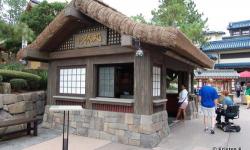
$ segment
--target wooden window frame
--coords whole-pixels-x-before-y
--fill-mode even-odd
[[[102,67],[114,67],[114,94],[116,94],[116,87],[115,89],[117,80],[116,73],[116,66],[122,64],[120,65],[125,64],[131,64],[135,65],[134,64],[133,62],[127,62],[125,63],[109,64],[98,64],[94,67],[96,67],[96,85],[95,83],[96,87],[96,97],[111,98],[115,98],[119,99],[121,98],[117,98],[116,95],[113,97],[109,97],[99,96],[99,68]],[[133,89],[134,91],[134,86],[135,82],[133,81]],[[133,93],[133,97],[135,94],[136,93]],[[133,79],[134,80],[134,76]],[[133,71],[134,73],[134,70]]]
[[[157,64],[153,64],[152,69],[152,96],[154,99],[161,98],[162,98],[162,82],[163,84],[162,79],[162,65]],[[155,96],[154,95],[154,67],[160,68],[160,88],[159,91],[160,89],[160,94]]]
[[[86,96],[87,86],[86,88],[87,77],[86,79],[87,75],[87,69],[86,65],[70,65],[66,66],[58,66],[57,69],[57,73],[56,78],[57,76],[56,87],[56,91],[57,95],[64,96],[80,97],[84,97]],[[77,69],[79,68],[84,68],[85,70],[85,94],[76,94],[64,93],[60,93],[60,70],[63,69]]]

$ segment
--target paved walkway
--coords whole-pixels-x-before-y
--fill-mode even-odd
[[[172,128],[171,133],[167,138],[163,139],[161,143],[156,147],[152,150],[211,150],[215,147],[219,149],[219,147],[230,148],[241,148],[241,150],[250,150],[250,120],[249,113],[250,115],[250,110],[245,110],[246,106],[241,106],[240,119],[233,120],[235,123],[240,125],[242,129],[240,133],[226,133],[218,129],[215,130],[215,134],[213,135],[204,132],[202,123],[201,118],[189,121],[179,123],[176,127]],[[4,142],[0,142],[0,150],[39,150],[40,145],[44,145],[43,150],[47,150],[45,147],[47,146],[48,150],[50,149],[51,149],[50,143],[59,143],[52,147],[55,149],[58,149],[56,147],[60,145],[61,141],[60,132],[55,130],[41,129],[38,131],[40,132],[38,137],[32,137],[28,136],[19,138]],[[91,150],[93,149],[102,150],[147,150],[142,148],[126,145],[114,143],[110,143],[109,141],[93,139],[85,137],[80,137],[74,136],[75,139],[72,145],[74,145],[71,150]]]

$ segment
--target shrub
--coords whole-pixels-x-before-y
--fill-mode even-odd
[[[3,80],[3,78],[0,74],[0,84]]]
[[[25,67],[25,66],[19,63],[13,63],[11,64],[2,64],[0,65],[0,69],[11,70],[22,71]]]
[[[9,79],[17,78],[22,79],[26,79],[28,81],[38,81],[42,78],[40,76],[25,72],[10,70],[8,70],[0,69],[0,75]]]
[[[27,81],[23,79],[14,79],[16,78],[10,80],[11,88],[16,91],[19,91],[23,89],[26,89],[28,84],[27,85]]]
[[[35,74],[41,77],[41,80],[39,82],[39,89],[44,90],[48,89],[47,88],[48,73],[48,71],[43,69],[26,69],[22,71],[30,73]],[[31,83],[32,85],[36,83]]]

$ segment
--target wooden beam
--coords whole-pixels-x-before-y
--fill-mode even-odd
[[[165,54],[166,55],[175,59],[182,62],[192,66],[196,68],[197,68],[201,67],[202,68],[201,66],[197,65],[197,64],[190,61],[185,58],[178,55],[173,52],[169,51],[166,51]]]
[[[59,51],[53,52],[49,54],[49,58],[52,60],[58,59],[73,58],[85,57],[92,56],[110,55],[114,54],[118,54],[133,53],[134,51],[133,49],[125,47],[117,46],[103,46],[101,47],[97,47],[87,48],[72,50],[63,51]]]
[[[90,18],[85,15],[84,15],[78,10],[74,7],[72,6],[68,7],[64,10],[64,15],[67,17],[69,17],[76,20],[81,23],[88,26],[88,25],[92,25],[95,21],[94,20]]]
[[[23,53],[23,58],[28,60],[39,61],[44,62],[48,62],[49,54],[48,52],[44,52],[36,50],[29,49],[29,50],[26,49]]]

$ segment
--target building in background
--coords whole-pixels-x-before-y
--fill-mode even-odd
[[[209,32],[205,32],[205,34],[209,41],[215,41],[222,40],[222,38],[225,34],[225,32],[221,31],[207,31]]]
[[[197,82],[197,88],[199,89],[204,85],[206,84],[209,78],[215,79],[214,80],[214,85],[218,91],[219,92],[221,92],[225,90],[230,92],[231,94],[235,89],[234,84],[235,86],[235,80],[239,78],[239,74],[234,70],[230,69],[215,69],[213,70],[195,70],[194,73],[194,78]]]
[[[229,23],[227,30],[228,28],[230,35],[231,36],[224,37],[220,40],[211,41],[207,43],[201,47],[202,51],[206,53],[210,58],[216,61],[216,63],[214,67],[216,69],[233,69],[237,71],[237,72],[241,72],[245,70],[250,70],[250,20],[245,20],[247,21],[242,21]]]

